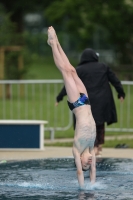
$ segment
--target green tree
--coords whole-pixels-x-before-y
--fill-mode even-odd
[[[86,42],[90,39],[92,39],[92,36],[98,26],[103,27],[108,33],[109,37],[107,43],[112,44],[116,52],[119,56],[119,62],[123,64],[129,64],[133,63],[133,28],[132,24],[133,14],[133,0],[127,1],[123,0],[119,1],[113,0],[109,1],[101,0],[76,0],[78,1],[64,0],[65,1],[56,0],[48,6],[46,10],[45,10],[47,18],[52,22],[59,24],[64,18],[65,25],[67,30],[75,35],[79,38],[79,43],[81,47],[85,46]]]
[[[0,44],[1,46],[8,45],[16,44],[17,42],[17,37],[15,27],[16,29],[15,24],[12,23],[10,19],[10,14],[8,13],[7,15],[2,5],[0,3]]]
[[[22,33],[23,29],[23,17],[25,13],[30,12],[43,12],[48,21],[47,25],[51,24],[57,27],[57,31],[59,29],[70,34],[73,38],[76,37],[77,48],[83,49],[87,43],[91,44],[94,34],[99,26],[103,31],[107,37],[103,41],[107,46],[112,45],[116,53],[117,53],[119,62],[123,64],[129,64],[133,63],[133,28],[132,24],[133,14],[133,0],[123,0],[119,1],[113,0],[109,1],[101,0],[78,0],[74,1],[70,0],[47,0],[43,1],[39,0],[28,1],[18,0],[1,0],[1,2],[5,8],[7,13],[10,13],[10,17],[11,21],[16,23],[17,31]]]
[[[46,7],[54,1],[55,0],[44,0],[46,1],[38,0],[27,1],[21,0],[1,0],[1,3],[6,10],[7,13],[10,13],[10,17],[11,21],[15,23],[17,28],[17,32],[22,32],[23,30],[23,17],[25,13],[30,12],[37,12],[37,11],[39,12],[46,8],[48,8]]]
[[[0,47],[3,46],[1,47],[11,46],[15,46],[19,44],[22,44],[21,40],[22,36],[20,33],[17,33],[16,28],[16,24],[11,21],[11,13],[6,13],[6,11],[2,4],[0,4]],[[5,51],[5,60],[4,58],[5,64],[4,62],[5,70],[4,68],[5,75],[4,79],[20,79],[27,71],[28,70],[24,67],[22,70],[18,69],[18,56],[24,52],[20,51],[22,52],[17,52]]]

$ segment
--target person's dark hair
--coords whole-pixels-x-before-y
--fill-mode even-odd
[[[83,171],[88,171],[89,169],[90,168],[86,169],[82,168]]]
[[[84,169],[82,166],[82,170],[85,171],[89,170],[91,168],[89,167],[88,169]],[[74,159],[74,164],[76,168],[76,164]]]

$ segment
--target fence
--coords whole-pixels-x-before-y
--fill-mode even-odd
[[[72,115],[67,106],[67,104],[62,101],[59,106],[55,106],[56,97],[63,85],[63,80],[20,80],[22,81],[14,80],[1,80],[0,83],[0,119],[9,119],[42,120],[46,120],[49,122],[45,130],[49,130],[51,134],[51,139],[54,139],[54,135],[55,131],[64,131],[69,129],[72,125]],[[126,98],[124,102],[120,103],[117,98],[117,94],[114,88],[112,88],[116,104],[118,116],[118,123],[105,128],[109,131],[133,132],[133,117],[132,113],[133,109],[133,82],[129,81],[122,81],[123,86],[126,93]],[[66,102],[66,96],[65,99]]]
[[[19,80],[21,81],[15,80],[1,80],[0,83],[0,119],[10,119],[41,120],[46,120],[49,122],[45,129],[46,130],[50,131],[51,139],[54,139],[54,135],[55,131],[64,131],[68,129],[72,126],[72,116],[70,111],[67,106],[67,104],[63,102],[57,107],[55,106],[56,98],[57,95],[63,85],[63,81],[61,80]]]
[[[126,92],[126,97],[123,103],[120,103],[120,101],[118,101],[117,94],[114,88],[112,86],[113,94],[115,101],[118,117],[118,123],[111,125],[111,128],[107,128],[106,126],[106,131],[123,132],[133,132],[133,113],[132,115],[133,107],[133,81],[121,81],[122,84],[124,88],[125,94]]]

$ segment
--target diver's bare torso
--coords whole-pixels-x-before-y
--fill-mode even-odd
[[[74,115],[79,117],[76,117],[76,126],[75,130],[74,141],[73,146],[77,149],[80,154],[87,148],[89,149],[87,150],[91,150],[93,149],[96,135],[96,127],[95,122],[92,115],[90,105],[83,105],[85,106],[81,106],[73,110]]]

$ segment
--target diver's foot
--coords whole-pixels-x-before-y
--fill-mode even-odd
[[[57,37],[54,29],[51,25],[48,29],[48,38],[47,42],[49,46],[50,44],[50,47],[53,43],[54,42],[56,41],[56,37]]]
[[[58,38],[55,30],[52,26],[52,28],[55,35],[57,45],[59,41],[58,42]]]

